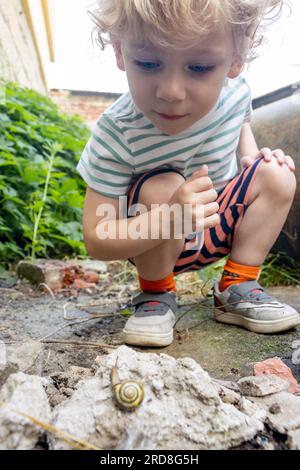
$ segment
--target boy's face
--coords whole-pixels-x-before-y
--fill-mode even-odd
[[[137,106],[152,123],[165,134],[175,135],[187,129],[208,113],[216,103],[226,78],[235,78],[241,72],[243,64],[234,58],[234,49],[231,31],[218,31],[197,45],[183,51],[174,49],[160,48],[151,45],[144,47],[132,38],[128,38],[113,44],[117,60],[118,67],[126,72],[130,91]]]

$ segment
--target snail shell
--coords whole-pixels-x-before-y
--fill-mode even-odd
[[[139,382],[131,380],[120,382],[120,381],[116,366],[111,369],[111,382],[114,394],[115,399],[118,406],[123,410],[132,411],[138,407],[141,403],[144,397],[144,391],[143,384]]]

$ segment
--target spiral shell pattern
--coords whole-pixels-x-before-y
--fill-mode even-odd
[[[133,410],[140,405],[144,397],[144,391],[143,386],[141,383],[133,381],[125,381],[121,383],[114,386],[115,397],[118,404],[122,409],[129,410]]]

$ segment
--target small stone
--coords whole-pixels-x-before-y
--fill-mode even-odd
[[[18,366],[9,362],[8,363],[4,365],[0,365],[0,389],[2,386],[6,381],[10,375],[15,373],[18,372]]]
[[[265,443],[262,445],[262,449],[267,451],[271,451],[275,450],[274,445],[270,442],[266,442],[268,443]]]
[[[275,358],[270,358],[264,361],[256,363],[254,366],[254,370],[255,376],[260,376],[266,374],[272,374],[287,380],[289,381],[289,386],[288,391],[291,393],[296,393],[300,391],[299,385],[294,377],[290,368],[278,357],[273,357]]]
[[[238,409],[243,413],[249,416],[255,417],[257,419],[263,422],[265,421],[267,414],[266,416],[266,411],[260,407],[256,404],[242,396],[239,401],[238,405]]]
[[[235,392],[234,391],[222,386],[220,386],[219,395],[221,399],[223,402],[224,403],[235,405],[236,405],[239,403],[240,399],[241,398],[239,394]]]
[[[63,270],[64,263],[58,260],[49,261],[47,260],[38,260],[34,262],[24,261],[20,261],[17,266],[17,274],[19,278],[25,278],[33,284],[39,285],[45,283],[51,290],[55,291],[61,289],[63,286],[63,279],[64,275]]]
[[[63,285],[64,287],[68,287],[72,285],[76,278],[81,278],[83,275],[83,271],[77,267],[77,266],[72,263],[69,263],[64,266],[63,272],[64,270],[63,281]]]
[[[33,366],[39,355],[42,351],[44,347],[42,343],[29,339],[27,341],[10,345],[7,345],[7,358],[9,362],[15,364],[18,370],[23,371],[23,372],[29,370],[31,366]]]
[[[266,422],[270,428],[282,434],[285,434],[290,431],[300,428],[300,398],[286,391],[281,392],[273,395],[269,395],[264,397],[251,397],[251,401],[253,401],[261,407],[265,409],[267,413],[267,417]],[[275,404],[276,405],[275,410],[280,409],[279,413],[274,414],[270,412],[270,408]]]
[[[0,287],[3,288],[11,288],[16,285],[17,281],[17,278],[16,273],[9,271],[4,271],[0,272]]]
[[[19,372],[10,376],[0,391],[0,401],[6,404],[0,408],[0,450],[28,450],[33,449],[39,440],[43,431],[30,420],[19,413],[25,413],[30,416],[44,422],[51,423],[51,413],[46,393],[44,389],[44,380],[40,377],[32,375],[27,375],[22,372]]]
[[[86,289],[95,287],[95,285],[94,283],[86,282],[85,280],[78,278],[80,279],[75,279],[74,282],[73,286],[77,289]]]
[[[272,414],[277,414],[281,412],[281,409],[278,403],[276,403],[272,404],[269,408],[269,412]]]
[[[92,260],[86,259],[88,260],[75,260],[76,264],[77,264],[82,267],[85,271],[95,271],[98,273],[102,273],[107,272],[107,263],[103,261],[97,260]]]
[[[89,283],[98,283],[100,278],[98,273],[94,271],[85,271],[84,276],[84,280]]]
[[[256,376],[246,377],[239,380],[238,383],[240,391],[243,395],[257,397],[261,397],[272,394],[287,390],[289,382],[274,375],[264,375],[262,376]]]
[[[296,430],[289,431],[288,436],[287,443],[288,447],[292,450],[300,450],[300,429],[296,429]]]
[[[213,379],[213,381],[217,383],[219,385],[228,389],[232,390],[236,392],[239,392],[239,387],[236,382],[224,380],[217,379]]]

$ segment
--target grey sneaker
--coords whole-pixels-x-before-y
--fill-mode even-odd
[[[172,343],[173,339],[173,326],[175,322],[177,309],[176,296],[175,292],[155,293],[149,293],[143,292],[133,299],[132,304],[134,311],[132,315],[128,320],[123,330],[125,344],[141,346],[166,346]]]
[[[300,324],[300,315],[295,309],[288,305],[281,303],[268,295],[260,284],[255,281],[250,281],[230,286],[221,293],[217,282],[214,287],[214,301],[215,307],[214,316],[215,320],[219,322],[241,326],[251,331],[258,333],[274,333],[290,329]]]

